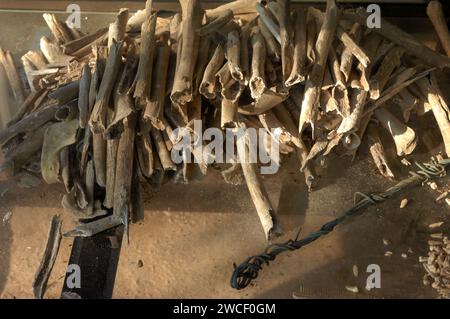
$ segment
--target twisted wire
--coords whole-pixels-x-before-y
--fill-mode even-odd
[[[408,187],[424,183],[430,179],[437,177],[442,177],[446,175],[446,166],[450,164],[450,159],[438,161],[433,157],[428,163],[415,163],[419,170],[409,172],[409,177],[401,181],[392,187],[388,188],[385,192],[368,194],[357,192],[354,195],[355,205],[343,212],[339,217],[324,224],[318,231],[314,232],[303,238],[298,239],[298,235],[294,240],[289,240],[283,243],[269,245],[263,253],[248,258],[238,266],[234,265],[235,268],[230,281],[231,287],[238,290],[245,289],[252,281],[258,277],[259,272],[264,264],[269,265],[269,262],[274,260],[280,254],[285,252],[297,250],[330,233],[339,224],[348,218],[362,213],[362,209],[372,205],[375,205],[388,199]],[[358,202],[358,197],[361,198]]]

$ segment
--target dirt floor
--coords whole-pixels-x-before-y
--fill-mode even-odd
[[[218,171],[212,168],[208,177],[188,185],[169,183],[164,185],[159,192],[145,192],[145,221],[131,226],[129,244],[123,241],[113,298],[293,298],[362,298],[433,298],[438,296],[431,288],[422,285],[424,271],[418,261],[418,256],[426,254],[430,222],[445,221],[442,232],[450,234],[449,206],[434,199],[440,194],[426,186],[410,190],[400,197],[367,209],[363,214],[345,222],[329,235],[298,251],[287,253],[263,269],[254,284],[241,291],[233,290],[229,285],[234,263],[239,263],[249,256],[262,252],[266,246],[263,232],[246,187],[228,185],[223,182]],[[332,157],[323,173],[318,188],[312,193],[307,193],[295,158],[288,159],[277,176],[264,176],[269,195],[279,215],[285,234],[279,241],[294,238],[301,228],[301,237],[315,230],[353,204],[353,193],[382,191],[396,183],[380,177],[364,147],[353,163],[347,158]],[[73,224],[69,215],[63,211],[60,203],[63,192],[62,185],[40,185],[30,189],[17,186],[15,181],[1,174],[0,183],[0,298],[33,298],[32,280],[44,250],[51,217],[59,213],[63,219],[63,231],[69,230]],[[73,239],[63,238],[59,254],[49,282],[45,298],[59,298]],[[420,139],[416,156],[410,159],[422,160],[439,151],[440,136],[435,132]],[[366,268],[369,264],[378,264],[381,268],[381,289],[364,290],[367,276]],[[21,52],[39,37],[31,34],[27,38],[14,40],[12,36],[0,39],[0,45]],[[398,178],[405,177],[408,169],[392,156]],[[10,25],[15,15],[0,13],[0,28],[3,37],[3,24]],[[441,191],[448,189],[449,177],[437,181]],[[421,119],[424,129],[435,125],[430,117]],[[404,196],[411,201],[405,209],[399,209],[399,203]],[[359,294],[347,292],[345,286],[358,286]],[[358,278],[353,275],[354,264],[359,268]],[[16,26],[22,34],[26,33],[26,26]],[[37,23],[37,15],[29,18],[30,23]],[[385,257],[386,250],[393,253],[391,257]],[[387,151],[392,155],[393,151],[391,144]]]
[[[423,270],[417,257],[426,254],[430,222],[445,221],[444,232],[449,229],[449,208],[444,202],[436,203],[437,192],[426,185],[409,191],[402,196],[368,209],[363,214],[344,223],[329,235],[298,251],[285,254],[263,269],[255,284],[239,292],[229,287],[229,280],[235,263],[243,261],[247,256],[262,252],[266,244],[262,230],[245,186],[231,186],[223,183],[219,173],[213,169],[205,179],[188,186],[168,183],[157,193],[145,193],[145,221],[130,227],[130,245],[123,243],[114,292],[114,298],[141,298],[145,297],[178,298],[256,298],[327,297],[350,298],[358,297],[391,298],[437,297],[433,290],[422,285]],[[0,221],[8,211],[12,213],[11,218],[0,225],[0,298],[32,298],[31,284],[45,246],[46,237],[52,215],[60,213],[64,221],[63,230],[68,230],[73,225],[70,218],[60,207],[62,187],[42,185],[32,189],[19,188],[11,179],[3,178],[0,184],[2,193]],[[301,227],[301,236],[317,229],[352,204],[354,192],[382,191],[394,183],[379,177],[368,157],[364,154],[351,165],[348,159],[332,158],[317,190],[309,195],[303,185],[302,176],[297,172],[295,159],[289,159],[277,176],[265,177],[265,182],[272,202],[276,207],[286,234],[279,241],[294,237]],[[64,238],[49,284],[46,298],[59,298],[72,243],[71,238]],[[370,264],[380,264],[382,277],[381,288],[369,292],[364,289],[367,276],[366,267]],[[405,209],[399,209],[399,200],[405,197],[411,201]],[[361,293],[355,294],[346,291],[344,286],[358,286]],[[448,188],[448,177],[438,181],[441,190]],[[359,277],[353,275],[353,265],[359,268]],[[386,251],[393,251],[391,258],[384,255]],[[140,259],[144,267],[137,267]],[[385,246],[383,239],[391,242]],[[408,258],[400,257],[405,252]]]
[[[445,203],[435,203],[438,194],[427,186],[408,191],[404,196],[368,209],[363,214],[346,222],[329,235],[298,251],[285,254],[263,269],[255,284],[242,291],[235,291],[228,285],[234,264],[243,261],[247,256],[262,252],[266,244],[262,230],[245,186],[228,186],[221,181],[218,172],[212,172],[206,179],[188,186],[168,183],[157,193],[145,197],[145,221],[131,226],[129,244],[123,242],[114,292],[114,298],[142,298],[146,297],[165,298],[290,298],[294,294],[298,297],[356,297],[395,298],[436,297],[434,291],[422,285],[423,270],[417,258],[427,252],[428,223],[445,220],[444,228],[448,230],[449,220],[449,209]],[[1,180],[0,190],[6,191],[1,199],[0,221],[8,211],[12,213],[11,218],[0,224],[0,298],[33,298],[31,284],[43,252],[52,215],[61,214],[64,221],[63,230],[69,230],[72,224],[70,218],[60,207],[62,187],[41,185],[32,189],[19,188],[10,181]],[[301,226],[301,235],[308,234],[352,204],[354,192],[381,191],[394,183],[380,178],[368,158],[357,159],[350,168],[348,160],[335,158],[330,164],[318,190],[308,195],[303,185],[302,177],[296,171],[295,160],[289,161],[278,176],[264,179],[271,199],[276,207],[286,234],[281,240],[293,238]],[[59,298],[72,243],[71,238],[64,238],[49,284],[46,298]],[[366,268],[369,264],[378,264],[381,268],[381,288],[369,292],[364,289],[367,277]],[[411,201],[405,209],[399,209],[399,200],[405,196]],[[361,293],[353,294],[346,291],[344,286],[358,286]],[[448,177],[438,182],[442,189],[447,188]],[[359,277],[353,276],[353,265],[359,266]],[[386,251],[393,251],[392,257],[383,256]],[[391,244],[385,245],[382,240],[388,240]],[[137,267],[140,259],[144,267]],[[401,253],[406,253],[408,258],[402,258]]]

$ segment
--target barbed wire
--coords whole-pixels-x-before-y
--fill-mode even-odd
[[[248,286],[252,281],[258,277],[259,272],[264,264],[269,265],[269,261],[274,261],[277,256],[282,253],[297,250],[330,233],[339,224],[348,218],[362,213],[362,209],[367,207],[384,201],[392,197],[406,188],[425,183],[430,179],[436,177],[441,177],[446,175],[446,168],[450,163],[450,159],[446,159],[439,161],[432,157],[429,162],[420,164],[415,163],[419,170],[410,172],[408,177],[382,193],[377,193],[367,194],[360,192],[356,192],[354,197],[355,201],[355,205],[345,211],[337,218],[326,223],[318,230],[301,239],[296,238],[280,244],[272,244],[267,247],[264,252],[258,255],[252,256],[238,266],[234,265],[235,268],[230,281],[231,287],[240,290]],[[357,202],[358,197],[363,198]]]

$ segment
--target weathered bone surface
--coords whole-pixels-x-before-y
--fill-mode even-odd
[[[45,134],[42,148],[41,165],[42,178],[49,184],[59,182],[60,164],[59,154],[63,148],[76,142],[76,134],[78,127],[78,119],[73,119],[68,122],[60,122],[54,124],[47,129]]]
[[[299,124],[299,131],[301,134],[308,124],[311,125],[314,135],[314,130],[317,114],[317,104],[319,97],[320,91],[327,59],[330,48],[335,35],[336,30],[338,23],[338,9],[334,1],[335,0],[327,0],[327,12],[316,42],[315,49],[317,55],[317,60],[313,66],[311,71],[306,81],[305,88],[305,94],[303,99]]]
[[[183,105],[192,100],[192,91],[193,85],[192,81],[194,66],[194,64],[189,61],[195,61],[197,57],[198,51],[199,38],[197,30],[201,27],[202,13],[199,0],[179,0],[182,8],[182,36],[180,50],[180,57],[176,72],[171,95],[172,102],[179,105]]]
[[[450,58],[442,55],[432,50],[416,40],[409,34],[385,20],[382,18],[381,27],[372,29],[374,31],[405,49],[407,53],[417,57],[421,59],[425,62],[433,66],[440,68],[450,68]],[[360,8],[354,13],[344,13],[342,18],[357,22],[363,25],[366,23],[368,15],[364,9]]]
[[[136,77],[134,85],[134,97],[144,99],[149,98],[151,86],[152,74],[153,62],[153,58],[155,50],[155,38],[156,18],[156,14],[151,14],[149,11],[147,19],[142,25],[141,42],[140,56],[138,68],[136,73]]]
[[[152,90],[150,98],[147,102],[143,117],[145,121],[150,121],[152,125],[161,130],[165,129],[164,128],[163,119],[163,115],[165,99],[166,85],[170,54],[170,48],[167,43],[162,43],[159,47],[157,52],[157,56],[155,68],[154,78],[152,81]]]
[[[285,85],[289,87],[294,85],[298,83],[303,83],[306,77],[306,55],[307,33],[307,22],[306,11],[303,9],[299,9],[295,11],[295,15],[294,34],[293,45],[292,70],[289,78],[285,81]]]
[[[222,66],[225,58],[224,48],[219,44],[216,48],[213,55],[206,68],[204,73],[202,82],[201,82],[199,90],[202,95],[209,99],[215,99],[217,90],[216,85],[217,87],[216,75]]]
[[[450,57],[450,34],[444,14],[443,10],[442,5],[439,1],[434,0],[430,1],[427,7],[427,13],[429,18],[433,25],[435,30],[438,35],[443,48],[448,56]]]
[[[391,113],[385,109],[381,108],[373,112],[382,125],[392,136],[394,140],[398,156],[402,156],[411,154],[414,150],[417,143],[417,139],[416,134],[413,129],[412,129],[403,123],[399,120]]]
[[[237,103],[226,99],[222,99],[221,112],[221,127],[222,129],[227,128],[231,128],[235,126],[236,117],[237,109]]]
[[[12,55],[10,51],[3,52],[3,51],[0,47],[0,63],[3,67],[6,73],[6,75],[9,81],[10,86],[16,99],[19,104],[23,102],[25,98],[23,85],[21,81],[14,61]]]
[[[62,236],[61,235],[61,230],[62,222],[59,216],[55,215],[52,219],[46,246],[45,251],[36,274],[33,281],[33,291],[36,299],[43,299],[47,287],[47,283],[57,256]]]
[[[241,51],[240,37],[238,31],[234,30],[229,32],[227,38],[226,53],[227,61],[230,71],[232,78],[237,81],[241,82],[244,80],[244,76],[241,67],[240,59],[241,57],[240,53]]]
[[[54,14],[45,13],[44,12],[43,17],[51,31],[54,37],[58,44],[63,44],[72,41],[73,39],[69,31],[67,26],[65,24],[58,20]]]
[[[437,77],[435,72],[431,72],[430,79],[424,78],[417,82],[418,85],[422,91],[426,96],[441,133],[444,143],[445,151],[448,157],[450,153],[450,111],[446,102],[438,85]]]
[[[250,163],[249,158],[249,148],[248,144],[249,142],[248,137],[244,136],[237,139],[238,154],[245,180],[263,228],[267,240],[277,236],[281,235],[282,231],[278,223],[275,211],[270,202],[265,189],[257,173],[255,164]],[[238,127],[245,127],[245,124],[239,122]]]
[[[294,42],[293,36],[291,20],[290,13],[291,13],[290,6],[290,0],[276,0],[279,7],[277,16],[280,29],[280,43],[281,47],[282,67],[283,83],[286,83],[292,71],[293,65],[293,57],[294,51],[293,40]]]
[[[274,165],[281,165],[288,156],[295,156],[309,191],[313,190],[319,173],[332,153],[354,157],[361,145],[367,141],[374,164],[384,177],[393,178],[394,174],[378,130],[382,125],[392,137],[399,157],[414,152],[419,135],[429,149],[439,129],[446,152],[450,156],[449,112],[445,94],[445,76],[434,71],[450,66],[450,59],[425,46],[412,36],[383,20],[381,30],[366,28],[367,12],[362,9],[355,11],[340,11],[334,0],[328,0],[326,13],[311,7],[305,8],[283,0],[276,1],[238,0],[204,11],[199,0],[181,0],[181,15],[156,11],[152,1],[148,0],[144,9],[129,17],[129,9],[121,9],[108,27],[86,34],[70,29],[53,14],[44,15],[52,36],[42,39],[40,49],[26,52],[21,58],[22,66],[15,64],[9,51],[0,50],[2,94],[7,97],[0,107],[1,120],[6,126],[0,133],[0,140],[5,160],[3,168],[14,175],[32,167],[39,156],[42,165],[41,174],[46,183],[62,182],[66,189],[62,204],[81,223],[65,235],[90,236],[113,227],[142,219],[141,183],[157,189],[170,178],[185,184],[205,175],[213,152],[205,154],[197,146],[203,143],[195,129],[198,120],[202,121],[202,128],[236,129],[246,127],[261,130],[260,145]],[[236,159],[242,161],[221,173],[227,182],[236,183],[245,180],[267,239],[280,233],[276,216],[257,171],[263,159],[250,164],[242,151]],[[448,37],[439,2],[430,1],[428,12],[443,47],[447,51]],[[424,134],[418,129],[415,120],[431,110],[438,124]],[[182,131],[186,131],[191,140],[176,161],[172,156],[182,140]],[[251,149],[246,138],[239,141],[238,147],[245,150]],[[271,154],[277,146],[279,154]]]
[[[250,82],[249,82],[251,94],[254,99],[259,99],[266,89],[265,76],[265,70],[266,50],[265,41],[263,37],[259,31],[256,31],[251,38],[252,49],[251,72]]]
[[[372,157],[376,166],[382,175],[388,178],[394,178],[394,175],[388,163],[382,142],[376,124],[370,123],[367,128],[367,137],[369,149]]]
[[[118,73],[121,61],[120,60],[120,51],[122,47],[122,43],[114,42],[111,47],[108,56],[103,77],[101,81],[90,118],[89,123],[93,132],[99,134],[104,132],[106,128],[106,120],[107,108],[111,97],[111,93]]]

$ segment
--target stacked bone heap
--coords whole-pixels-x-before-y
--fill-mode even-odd
[[[39,51],[29,51],[22,58],[22,66],[17,70],[10,53],[0,50],[0,61],[10,89],[20,106],[10,114],[1,111],[5,127],[0,133],[0,143],[5,154],[4,169],[16,174],[23,170],[36,169],[36,159],[40,164],[40,173],[47,183],[63,182],[67,190],[61,204],[79,220],[79,225],[66,235],[89,236],[118,225],[137,220],[141,217],[140,186],[144,182],[156,187],[171,176],[186,183],[199,174],[206,174],[207,166],[203,156],[192,151],[197,160],[174,164],[170,153],[178,140],[174,130],[185,127],[190,133],[195,120],[203,120],[203,128],[264,128],[267,141],[275,140],[282,154],[295,156],[309,190],[317,183],[316,169],[333,152],[353,158],[362,142],[367,143],[376,166],[385,177],[394,178],[378,131],[385,129],[391,135],[399,158],[411,154],[416,147],[418,134],[408,124],[411,114],[433,113],[444,142],[446,155],[450,153],[449,110],[438,83],[441,72],[450,67],[450,58],[430,49],[411,36],[385,20],[381,20],[381,28],[366,28],[367,15],[366,9],[346,10],[339,9],[334,0],[328,0],[325,13],[312,7],[291,8],[289,1],[239,0],[205,11],[198,0],[180,0],[181,14],[170,15],[152,10],[152,1],[147,1],[145,9],[130,16],[128,9],[121,9],[113,24],[88,34],[70,28],[51,14],[43,14],[54,38],[42,37]],[[255,164],[246,163],[241,157],[241,162],[223,171],[224,180],[234,182],[233,174],[243,174],[267,239],[281,233],[273,207],[268,199]],[[433,0],[427,11],[446,51],[450,55],[450,38],[439,2]],[[401,117],[386,106],[388,101],[394,101]],[[240,139],[246,148],[249,139]],[[20,73],[26,74],[26,81],[22,80]]]

